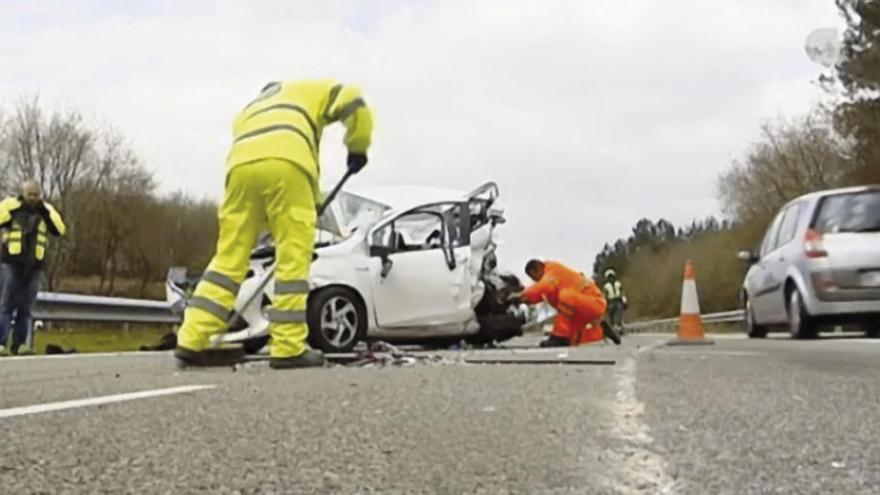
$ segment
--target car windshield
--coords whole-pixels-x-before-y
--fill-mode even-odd
[[[360,228],[368,228],[377,222],[391,207],[387,205],[349,192],[344,191],[339,194],[337,199],[341,208],[342,216],[342,223],[346,226],[349,231],[354,231]]]
[[[825,198],[822,202],[814,224],[814,229],[823,233],[880,232],[880,191],[867,191],[865,192],[835,195]]]

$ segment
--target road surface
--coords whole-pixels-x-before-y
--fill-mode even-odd
[[[530,360],[552,358],[614,360],[614,365],[462,364],[461,353],[445,352],[448,363],[400,368],[334,368],[298,371],[273,371],[262,365],[204,371],[178,371],[169,354],[145,354],[11,358],[0,360],[0,485],[5,493],[526,493],[880,493],[880,420],[880,341],[854,338],[828,338],[810,342],[717,338],[714,346],[667,347],[667,335],[628,336],[621,347],[599,345],[551,351],[483,351],[467,353],[472,357]]]

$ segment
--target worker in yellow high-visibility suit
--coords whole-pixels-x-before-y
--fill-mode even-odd
[[[270,366],[274,368],[292,368],[324,365],[324,355],[307,347],[306,305],[309,290],[308,277],[314,245],[317,205],[321,200],[319,190],[319,144],[324,126],[339,121],[346,127],[344,142],[348,150],[347,166],[354,174],[366,165],[373,125],[372,115],[356,87],[327,80],[316,81],[274,82],[266,85],[258,96],[244,108],[234,121],[234,140],[227,161],[225,196],[219,210],[219,235],[216,252],[188,304],[178,338],[175,356],[185,364],[197,366],[224,365],[241,359],[243,351],[237,346],[211,346],[211,337],[225,331],[241,283],[247,272],[250,253],[261,231],[268,227],[276,243],[277,260],[275,290],[276,297],[268,314],[271,323]]]

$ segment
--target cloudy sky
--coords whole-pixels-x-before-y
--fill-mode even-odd
[[[369,167],[353,181],[358,185],[413,183],[467,189],[488,179],[499,182],[508,214],[502,263],[516,267],[529,256],[557,258],[587,270],[603,243],[625,235],[640,217],[664,217],[678,223],[720,211],[715,195],[715,178],[750,143],[763,120],[803,112],[822,95],[812,82],[820,69],[806,58],[803,39],[815,28],[841,25],[832,0],[738,0],[734,2],[629,0],[516,0],[184,1],[158,0],[152,2],[0,0],[0,107],[9,108],[23,95],[39,93],[47,105],[79,108],[121,130],[167,190],[181,188],[198,195],[219,197],[232,117],[268,80],[327,76],[360,85],[376,114],[377,126]],[[326,184],[332,184],[343,171],[342,131],[325,133],[322,158]]]

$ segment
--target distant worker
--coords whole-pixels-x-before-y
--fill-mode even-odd
[[[623,334],[623,322],[624,314],[628,306],[628,301],[622,283],[617,277],[615,270],[609,269],[604,272],[605,283],[603,287],[605,297],[608,304],[608,315],[609,323],[614,330],[620,334]]]
[[[32,310],[37,297],[46,260],[49,235],[56,237],[65,235],[66,227],[58,211],[48,202],[43,201],[40,184],[33,179],[23,183],[21,196],[8,198],[0,202],[0,227],[3,243],[0,276],[2,280],[2,294],[0,298],[0,355],[17,354],[32,332]],[[9,330],[15,320],[10,349],[6,351]]]
[[[551,335],[541,343],[541,347],[551,347],[575,345],[584,343],[601,341],[605,337],[600,321],[606,309],[606,302],[600,290],[592,280],[576,270],[554,261],[541,261],[533,259],[528,262],[525,269],[526,273],[535,283],[519,295],[513,295],[512,298],[519,296],[527,303],[533,305],[545,301],[557,311]],[[620,342],[611,331],[608,337],[618,343]]]
[[[174,355],[185,364],[195,366],[227,365],[244,357],[240,346],[212,346],[210,338],[225,331],[241,283],[247,272],[250,252],[262,231],[268,228],[276,243],[275,299],[267,315],[271,323],[270,366],[275,368],[321,367],[325,361],[323,354],[307,347],[306,307],[309,290],[308,277],[315,239],[317,207],[320,202],[318,151],[323,128],[333,122],[342,122],[346,129],[344,143],[348,149],[347,168],[355,174],[366,165],[373,125],[372,115],[356,87],[322,79],[318,81],[274,82],[265,85],[260,94],[240,112],[233,124],[233,143],[227,159],[224,199],[219,210],[219,235],[216,252],[188,304]]]

